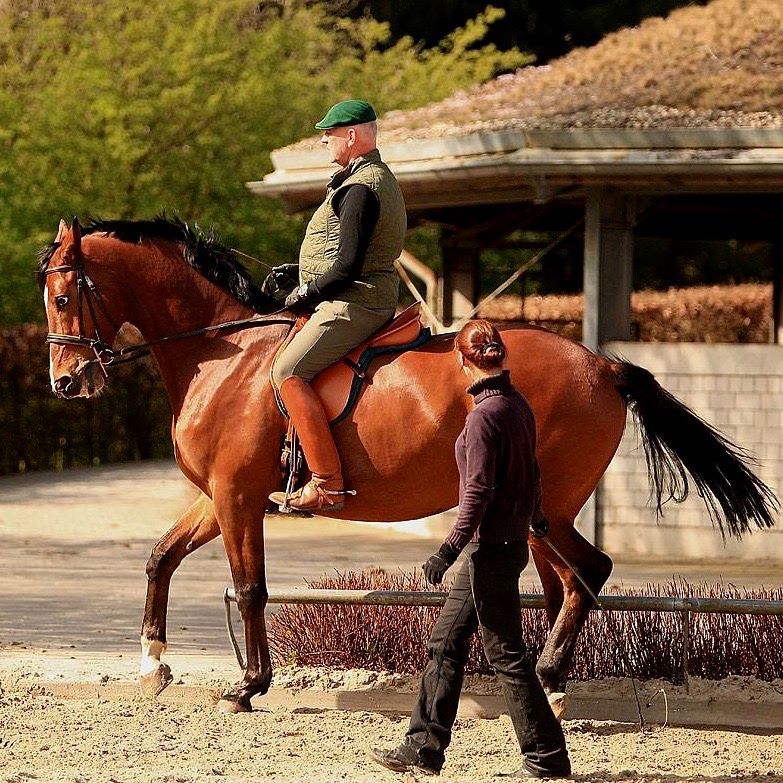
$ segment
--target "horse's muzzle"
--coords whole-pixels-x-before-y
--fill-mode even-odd
[[[82,386],[81,379],[76,379],[69,375],[62,375],[54,381],[54,392],[58,397],[70,399],[79,396]]]

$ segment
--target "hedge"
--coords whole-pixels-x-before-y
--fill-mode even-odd
[[[108,389],[96,399],[62,400],[55,398],[50,388],[46,328],[38,325],[26,325],[0,331],[0,474],[40,469],[54,469],[171,456],[170,409],[154,363],[149,357],[114,369]]]

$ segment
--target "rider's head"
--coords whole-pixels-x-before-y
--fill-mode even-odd
[[[464,325],[458,334],[455,341],[455,349],[460,359],[460,364],[468,375],[479,376],[501,372],[506,355],[506,348],[499,332],[493,324],[486,320],[477,319],[470,321]]]
[[[344,168],[355,159],[368,153],[377,146],[377,125],[375,111],[369,103],[359,100],[347,100],[334,105],[314,127],[324,132],[320,141],[326,145],[331,161]]]

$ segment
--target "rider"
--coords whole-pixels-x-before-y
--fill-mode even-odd
[[[406,211],[399,184],[376,148],[377,125],[373,106],[363,100],[347,100],[333,105],[315,127],[323,132],[321,142],[325,144],[331,160],[341,168],[329,181],[324,201],[310,219],[299,254],[298,285],[286,298],[285,306],[295,310],[314,310],[313,314],[276,359],[271,375],[297,432],[313,478],[287,500],[292,509],[307,511],[342,507],[344,491],[340,460],[324,410],[310,383],[319,372],[335,362],[393,318],[399,297],[399,279],[392,264],[401,254],[406,227]],[[273,493],[269,498],[278,504],[284,501],[284,493]],[[288,272],[287,267],[275,269],[270,277]]]

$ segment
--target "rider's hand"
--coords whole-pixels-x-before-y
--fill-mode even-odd
[[[542,516],[541,518],[531,523],[530,529],[533,536],[537,538],[542,538],[546,537],[549,531],[549,523],[547,519]]]
[[[303,284],[292,291],[285,299],[285,308],[295,309],[307,304],[311,298],[310,293],[310,288],[307,284]]]
[[[298,271],[298,264],[283,264],[272,268],[270,274],[267,275],[261,286],[262,292],[276,300],[281,304],[290,292],[299,284]]]
[[[272,267],[271,272],[273,275],[278,276],[284,275],[298,279],[298,271],[299,265],[296,263],[288,263]]]
[[[438,551],[429,557],[427,561],[422,565],[426,581],[430,584],[437,585],[441,583],[445,574],[448,569],[456,560],[459,553],[454,550],[449,544],[444,542]]]

